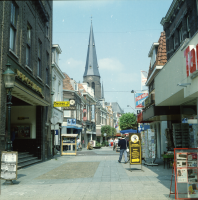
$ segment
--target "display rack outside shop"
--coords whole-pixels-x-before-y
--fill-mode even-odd
[[[197,157],[198,159],[198,149],[196,148],[175,148],[174,150],[175,166],[174,164],[175,180],[175,199],[198,199],[198,184],[197,180],[198,174],[198,167],[197,163],[198,163]]]
[[[155,129],[148,129],[144,132],[143,136],[144,134],[145,140],[145,159],[146,163],[145,164],[150,166],[159,165],[154,163],[156,158],[156,134],[154,130]]]

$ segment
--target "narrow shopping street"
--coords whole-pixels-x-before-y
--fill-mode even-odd
[[[159,160],[155,163],[160,163],[160,166],[142,166],[143,171],[137,170],[129,171],[129,164],[124,164],[124,158],[121,164],[118,161],[119,154],[114,151],[109,147],[102,147],[101,149],[93,150],[88,150],[84,149],[78,152],[77,156],[62,156],[55,159],[37,164],[24,168],[18,170],[18,178],[14,185],[5,185],[3,180],[1,180],[1,194],[0,199],[3,200],[21,199],[19,200],[34,199],[41,199],[56,200],[54,199],[74,200],[113,199],[111,200],[128,199],[135,200],[142,199],[155,200],[159,199],[162,200],[169,199],[169,195],[171,175],[171,169],[164,168],[162,161]],[[175,197],[172,194],[172,199]],[[141,168],[138,165],[137,168]]]

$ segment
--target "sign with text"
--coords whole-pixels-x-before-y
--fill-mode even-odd
[[[18,156],[18,152],[14,152],[12,151],[10,152],[2,151],[1,156],[1,176],[0,178],[6,180],[16,180],[17,178],[17,170]]]
[[[141,137],[139,133],[130,133],[129,136],[129,148],[130,160],[130,164],[140,164],[142,163],[141,152],[141,139],[140,139]]]
[[[148,97],[148,93],[135,93],[135,108],[137,109],[144,108],[144,102],[147,97]]]
[[[54,103],[54,107],[70,107],[70,101],[55,101]]]

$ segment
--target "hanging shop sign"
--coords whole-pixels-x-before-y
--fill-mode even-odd
[[[54,107],[69,107],[70,105],[70,101],[55,101],[54,103]]]
[[[21,80],[23,82],[28,86],[31,87],[31,88],[42,96],[43,99],[44,97],[42,93],[42,89],[38,86],[32,81],[21,72],[17,69],[16,70],[17,78]]]
[[[196,77],[197,75],[198,77],[198,45],[197,43],[196,48],[194,45],[190,45],[186,48],[184,52],[184,56],[186,59],[186,70],[187,78],[189,75],[192,79]]]
[[[87,109],[83,109],[83,121],[86,121],[87,119]]]
[[[146,107],[144,105],[145,98],[146,99],[148,97],[148,93],[135,93],[135,108],[138,109]]]
[[[141,152],[141,141],[140,137],[141,138],[139,133],[130,133],[129,136],[129,146],[130,160],[130,164],[140,164],[142,163]]]
[[[16,180],[17,178],[17,170],[18,156],[18,152],[14,152],[12,151],[10,152],[2,151],[1,156],[1,176],[0,178],[6,180]]]

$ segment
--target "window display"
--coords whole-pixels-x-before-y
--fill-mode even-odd
[[[18,139],[29,139],[31,138],[31,134],[30,129],[31,131],[31,125],[12,125],[12,132],[13,130],[15,134],[15,138]]]

